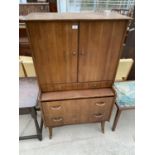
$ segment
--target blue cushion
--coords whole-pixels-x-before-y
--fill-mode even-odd
[[[134,107],[135,105],[135,81],[128,81],[124,82],[115,82],[114,84],[114,88],[116,91],[117,96],[116,99],[116,103],[121,107]]]

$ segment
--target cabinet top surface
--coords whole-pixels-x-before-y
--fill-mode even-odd
[[[91,12],[89,13],[31,13],[24,17],[20,17],[21,20],[28,21],[50,21],[54,20],[52,21],[59,20],[128,20],[132,19],[132,18],[113,12],[107,12],[99,13],[95,12]]]

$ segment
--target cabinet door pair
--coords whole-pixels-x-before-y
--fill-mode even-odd
[[[103,21],[81,21],[77,22],[71,21],[35,21],[27,23],[27,26],[32,49],[34,62],[38,79],[41,84],[62,83],[87,82],[92,81],[96,81],[113,80],[114,78],[117,65],[118,62],[123,39],[126,29],[126,21],[115,21],[105,20]]]

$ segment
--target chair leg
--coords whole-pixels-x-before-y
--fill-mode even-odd
[[[40,129],[41,133],[42,132],[43,126],[43,118],[41,118]]]
[[[105,121],[102,121],[101,124],[101,128],[103,134],[104,132]]]
[[[119,118],[122,111],[122,109],[121,111],[118,107],[117,110],[114,121],[112,128],[112,131],[115,131]]]
[[[39,140],[42,140],[42,130],[39,126],[37,119],[37,113],[35,108],[33,108],[35,107],[31,108],[31,115],[34,120],[37,134]],[[42,125],[42,124],[41,123],[41,125]]]

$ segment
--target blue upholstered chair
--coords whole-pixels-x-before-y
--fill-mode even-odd
[[[125,110],[134,109],[135,107],[135,81],[126,81],[122,82],[115,82],[113,88],[114,86],[114,88],[116,92],[117,97],[116,98],[116,104],[115,102],[117,109],[117,110],[113,125],[112,130],[114,131],[116,127],[118,120],[122,111]]]

